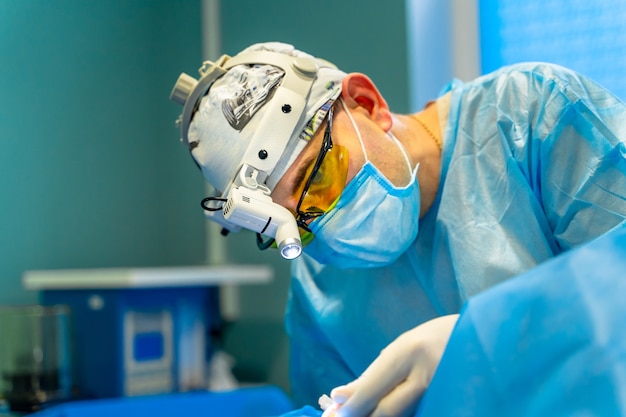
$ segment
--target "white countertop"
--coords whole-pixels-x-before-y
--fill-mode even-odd
[[[23,273],[23,285],[27,290],[92,289],[141,288],[181,287],[219,285],[224,284],[260,284],[270,282],[273,278],[273,269],[267,265],[222,265],[218,266],[191,266],[169,267],[139,268],[66,269],[52,270],[31,270]]]

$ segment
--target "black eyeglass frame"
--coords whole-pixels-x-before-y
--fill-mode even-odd
[[[313,180],[318,172],[327,153],[333,148],[332,135],[332,130],[333,108],[331,106],[328,112],[328,119],[324,134],[320,151],[317,156],[314,166],[306,182],[296,208],[296,221],[298,226],[307,232],[311,232],[306,222],[322,215],[326,212],[322,211],[308,212],[301,211],[301,206]]]

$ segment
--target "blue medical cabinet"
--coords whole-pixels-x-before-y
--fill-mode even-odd
[[[207,386],[207,361],[212,347],[208,331],[219,318],[218,287],[224,283],[261,283],[270,281],[272,270],[265,266],[233,267],[194,267],[172,268],[29,271],[24,275],[24,285],[29,289],[40,290],[41,303],[45,305],[68,305],[71,310],[73,353],[72,367],[79,398],[127,397],[201,390]]]

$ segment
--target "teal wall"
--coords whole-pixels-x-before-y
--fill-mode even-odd
[[[200,10],[201,0],[115,0],[95,2],[75,0],[0,0],[0,89],[2,96],[0,113],[0,304],[35,303],[37,295],[22,290],[21,274],[26,269],[197,264],[205,260],[204,223],[198,202],[204,191],[204,182],[177,139],[179,135],[173,123],[181,108],[168,101],[169,92],[180,71],[195,74],[202,58]],[[280,40],[329,59],[346,71],[364,71],[375,81],[395,111],[408,111],[405,1],[356,0],[307,2],[288,0],[222,0],[220,10],[222,51],[231,54],[254,42]],[[240,263],[272,263],[277,275],[271,285],[253,285],[241,287],[241,317],[228,327],[223,347],[236,358],[236,375],[245,381],[275,383],[288,390],[288,349],[283,320],[289,280],[289,264],[273,252],[264,253],[257,250],[252,233],[244,232],[226,238],[228,261]]]
[[[221,5],[221,36],[222,52],[232,55],[249,45],[257,42],[278,41],[290,43],[300,49],[329,60],[347,72],[355,71],[367,73],[375,82],[394,111],[407,112],[409,107],[407,56],[406,15],[404,1],[357,0],[317,0],[312,2],[287,0],[222,0]],[[241,318],[226,330],[225,349],[237,359],[235,370],[238,378],[253,381],[269,381],[289,390],[288,377],[288,341],[284,331],[283,319],[289,283],[289,262],[281,260],[276,252],[261,253],[257,250],[252,233],[243,232],[228,237],[228,256],[231,261],[248,263],[271,262],[277,272],[273,284],[261,287],[251,286],[241,288]]]
[[[28,269],[104,267],[111,266],[152,266],[202,263],[205,257],[203,216],[198,204],[205,184],[180,143],[174,121],[181,109],[167,99],[179,72],[195,72],[202,57],[200,0],[120,0],[98,1],[60,0],[0,0],[0,6],[0,254],[0,304],[30,303],[36,301],[36,294],[22,290],[21,273]]]
[[[252,43],[270,41],[280,41],[290,43],[302,50],[329,60],[345,71],[363,72],[370,76],[381,90],[392,108],[399,112],[408,110],[409,96],[407,89],[407,38],[405,1],[357,0],[320,0],[312,1],[274,0],[222,0],[221,15],[222,51],[233,54]]]

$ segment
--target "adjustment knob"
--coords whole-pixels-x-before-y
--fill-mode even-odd
[[[170,95],[170,100],[184,106],[189,96],[195,87],[197,85],[198,81],[192,77],[184,73],[181,73]]]
[[[318,70],[318,66],[313,59],[305,57],[298,57],[293,60],[292,66],[295,70],[301,74],[306,76],[312,79],[316,74]]]

